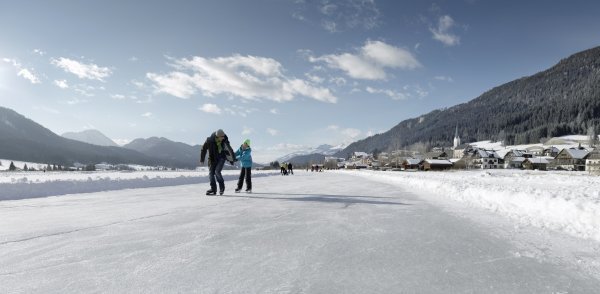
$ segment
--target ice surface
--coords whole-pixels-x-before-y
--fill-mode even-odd
[[[98,292],[121,293],[452,293],[595,293],[600,287],[599,276],[585,268],[555,260],[552,253],[541,249],[535,254],[514,245],[518,235],[497,234],[495,227],[508,228],[490,214],[491,219],[482,224],[454,214],[436,204],[393,183],[380,182],[351,173],[314,173],[297,171],[295,176],[276,176],[255,178],[253,182],[254,194],[232,194],[234,183],[230,180],[226,185],[231,188],[225,196],[203,196],[207,183],[199,184],[124,190],[18,200],[0,201],[0,293],[81,293]],[[598,259],[597,251],[583,251],[564,246],[584,261]],[[530,227],[532,237],[541,229]]]

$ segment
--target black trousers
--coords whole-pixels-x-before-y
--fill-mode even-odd
[[[241,189],[243,185],[244,177],[246,181],[246,186],[247,190],[251,190],[252,189],[251,174],[251,168],[249,167],[242,167],[240,173],[240,175],[237,186],[239,190],[240,189]]]

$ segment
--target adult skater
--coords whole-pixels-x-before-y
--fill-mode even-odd
[[[293,166],[291,162],[288,162],[287,165],[288,173],[292,175],[294,174],[293,171]]]
[[[209,181],[210,179],[210,190],[206,191],[206,195],[216,195],[217,187],[216,181],[219,185],[219,194],[222,195],[225,189],[225,184],[221,172],[224,166],[226,160],[229,160],[232,165],[235,160],[234,153],[230,145],[228,138],[222,129],[218,129],[216,132],[212,133],[210,137],[207,138],[201,150],[200,159],[200,164],[204,166],[204,160],[208,151]]]
[[[246,139],[240,147],[235,153],[235,157],[241,162],[241,168],[240,175],[235,192],[237,193],[241,191],[245,177],[246,184],[246,188],[245,193],[252,193],[251,171],[252,165],[252,160],[250,144],[250,140]]]

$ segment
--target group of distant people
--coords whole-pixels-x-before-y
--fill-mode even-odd
[[[290,162],[286,163],[281,163],[280,165],[280,169],[281,175],[289,175],[289,174],[293,175],[293,164]]]
[[[315,164],[311,165],[311,169],[310,167],[311,172],[321,172],[323,171],[323,167],[318,165],[319,164]],[[307,166],[307,170],[308,172],[308,168]]]
[[[217,182],[219,189],[219,195],[223,195],[225,188],[224,180],[222,174],[222,170],[226,161],[229,161],[232,165],[237,161],[241,161],[241,167],[239,179],[235,191],[236,193],[241,191],[245,179],[246,185],[246,192],[251,194],[252,190],[251,172],[252,164],[252,160],[250,142],[249,138],[244,141],[235,153],[231,146],[227,136],[222,129],[219,129],[208,137],[202,147],[200,157],[200,165],[204,165],[205,159],[208,152],[208,161],[209,173],[210,189],[206,191],[206,195],[216,195],[217,191]]]

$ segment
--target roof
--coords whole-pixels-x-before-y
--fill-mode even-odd
[[[563,151],[567,152],[573,159],[583,159],[590,153],[586,150],[583,150],[572,148],[568,149],[564,149]]]
[[[452,165],[452,161],[451,163],[449,160],[431,159],[427,159],[424,161],[432,165]]]
[[[417,165],[421,163],[423,161],[420,159],[408,158],[410,159],[405,159],[405,162],[410,165]]]
[[[537,157],[535,158],[526,158],[525,161],[526,161],[537,164],[549,164],[548,160],[545,159],[547,158]]]

